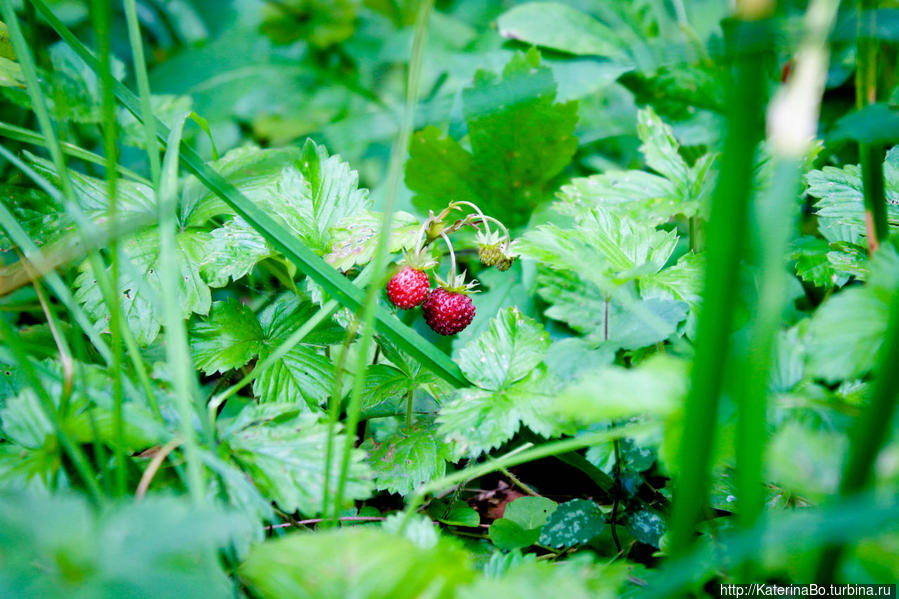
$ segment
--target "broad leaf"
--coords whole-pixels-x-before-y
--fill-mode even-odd
[[[418,423],[410,430],[400,430],[390,437],[380,442],[370,441],[367,446],[369,453],[369,463],[374,473],[374,482],[377,489],[386,489],[389,493],[409,494],[422,484],[429,482],[444,475],[446,471],[446,462],[450,457],[450,448],[437,434],[436,427],[426,423]]]
[[[556,548],[569,547],[584,544],[601,533],[605,527],[605,520],[599,506],[593,501],[581,499],[576,499],[560,504],[552,513],[543,528],[539,539],[540,543]]]
[[[339,270],[345,271],[357,265],[366,264],[372,260],[377,244],[382,215],[366,210],[360,211],[341,220],[331,231],[331,248],[325,260]],[[421,225],[413,215],[400,211],[393,214],[393,227],[387,247],[389,252],[396,253],[414,248],[418,240]]]
[[[529,375],[542,360],[549,346],[549,339],[542,327],[534,320],[521,314],[518,309],[513,307],[499,313],[490,322],[489,328],[476,339],[459,351],[458,360],[460,367],[470,381],[483,389],[496,390],[505,388]]]
[[[233,300],[213,303],[209,317],[194,323],[190,328],[190,348],[196,367],[205,373],[224,372],[241,367],[256,356],[262,346],[263,331],[251,309]]]
[[[565,4],[553,2],[529,2],[514,7],[501,15],[497,21],[499,32],[504,37],[579,55],[593,55],[616,58],[623,58],[624,54],[621,49],[627,45],[612,29],[585,13]]]
[[[542,527],[548,520],[556,508],[558,504],[550,499],[543,497],[521,497],[507,504],[502,518],[513,521],[526,529],[534,529]]]
[[[458,586],[472,580],[474,575],[469,554],[444,539],[430,549],[423,549],[409,540],[375,529],[353,527],[310,534],[295,534],[255,546],[241,568],[241,575],[261,597],[273,599],[320,599],[326,597],[352,597],[360,599],[411,599],[426,596],[436,599],[452,599]]]
[[[298,510],[305,515],[316,515],[321,508],[324,491],[325,458],[328,427],[310,414],[302,414],[304,407],[288,404],[248,405],[223,432],[224,439],[230,445],[234,459],[248,472],[263,495],[276,501],[282,510],[292,512]],[[355,500],[367,498],[371,492],[371,471],[365,462],[365,454],[360,450],[353,450],[344,497],[348,504]],[[340,468],[339,461],[335,458],[331,467],[331,497],[335,494]],[[335,447],[342,447],[346,439],[342,433],[334,437]]]
[[[253,393],[263,402],[283,402],[300,405],[304,403],[311,409],[316,410],[334,390],[334,367],[321,345],[339,342],[342,338],[342,331],[330,321],[325,321],[272,365],[258,374],[253,385]],[[263,361],[280,346],[285,339],[318,311],[316,306],[291,294],[285,294],[276,300],[259,314],[259,320],[263,333],[263,342],[259,354],[259,362]]]
[[[475,76],[474,86],[463,91],[463,110],[468,126],[471,154],[450,138],[441,138],[437,129],[429,128],[412,136],[410,147],[410,158],[406,165],[406,185],[414,192],[413,203],[423,212],[440,210],[451,200],[468,200],[478,204],[485,213],[499,215],[508,226],[517,227],[526,223],[530,213],[546,196],[549,182],[570,162],[578,143],[573,133],[577,119],[576,103],[555,104],[556,86],[550,68],[540,65],[540,55],[534,49],[526,54],[517,53],[506,66],[501,77],[481,70]]]

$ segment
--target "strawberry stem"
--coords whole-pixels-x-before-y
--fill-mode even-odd
[[[448,236],[443,232],[441,232],[441,236],[446,244],[450,254],[451,265],[448,280],[451,285],[455,285],[456,273],[456,260],[454,251],[451,243]]]

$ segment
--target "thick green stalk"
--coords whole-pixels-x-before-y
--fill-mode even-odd
[[[257,206],[201,159],[194,150],[185,146],[180,151],[181,161],[208,189],[217,195],[249,223],[280,252],[290,259],[306,274],[342,305],[358,313],[364,304],[364,293],[350,281],[298,240],[286,228]],[[376,331],[439,376],[456,387],[464,387],[469,385],[458,366],[446,355],[409,327],[404,325],[383,306],[375,306]],[[97,60],[72,33],[59,20],[42,0],[31,0],[46,21],[92,70],[98,70]],[[139,120],[143,118],[137,97],[123,85],[115,82],[116,95],[122,104]],[[157,138],[168,134],[168,128],[156,118]]]
[[[728,124],[720,174],[713,193],[710,219],[706,228],[706,245],[708,260],[690,389],[685,408],[685,417],[671,530],[671,554],[682,554],[692,544],[695,526],[708,499],[710,459],[718,417],[719,398],[722,388],[736,303],[734,294],[739,282],[740,259],[743,253],[756,147],[761,135],[764,86],[764,73],[758,50],[762,45],[758,37],[764,29],[761,22],[737,21],[729,32],[734,61],[735,79],[730,87]]]
[[[388,173],[382,221],[373,261],[374,273],[386,273],[388,248],[394,210],[404,163],[407,157],[409,142],[414,124],[415,108],[418,96],[425,37],[433,0],[423,0],[419,6],[409,66],[403,117],[396,141],[393,148]],[[357,359],[345,425],[346,438],[334,503],[333,513],[336,517],[339,513],[347,480],[352,449],[356,441],[356,428],[361,413],[362,393],[368,367],[369,349],[373,336],[378,295],[383,287],[383,274],[368,284],[361,319],[361,335],[357,349]]]
[[[885,151],[883,145],[859,142],[859,148],[863,185],[866,226],[869,250],[872,254],[888,236],[889,232],[886,213],[883,166]],[[855,79],[856,95],[856,108],[860,109],[877,101],[878,89],[878,66],[879,44],[876,31],[877,13],[877,0],[858,0],[857,62]]]

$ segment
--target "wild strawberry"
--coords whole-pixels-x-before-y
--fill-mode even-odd
[[[434,331],[442,335],[450,335],[458,333],[465,329],[472,321],[475,315],[475,307],[470,297],[464,293],[451,291],[441,288],[437,288],[430,292],[422,307],[425,320]]]
[[[430,281],[428,275],[421,270],[409,266],[405,266],[391,278],[387,284],[386,289],[389,300],[398,308],[406,310],[411,309],[421,304],[426,298],[430,289]]]

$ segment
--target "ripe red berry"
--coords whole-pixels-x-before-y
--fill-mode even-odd
[[[464,330],[472,321],[475,315],[475,307],[470,297],[466,294],[446,291],[442,288],[437,288],[430,293],[422,306],[425,320],[434,331],[442,335],[452,335]]]
[[[430,281],[428,275],[420,270],[406,266],[390,279],[386,288],[388,297],[395,306],[402,309],[411,309],[421,304],[427,296],[430,289]]]

